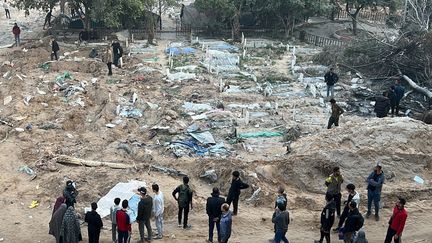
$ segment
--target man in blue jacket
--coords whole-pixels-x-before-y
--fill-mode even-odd
[[[367,188],[368,192],[368,201],[366,218],[369,218],[371,214],[371,210],[372,202],[374,203],[375,211],[375,220],[379,222],[379,214],[380,202],[382,186],[384,182],[385,178],[384,173],[381,166],[377,165],[372,173],[368,176],[367,180],[368,184]]]
[[[391,114],[394,115],[394,114],[398,115],[399,111],[399,107],[401,99],[404,97],[405,89],[401,84],[400,80],[396,80],[395,82],[394,91],[394,105],[392,105],[391,110]]]

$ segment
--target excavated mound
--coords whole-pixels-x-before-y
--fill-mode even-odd
[[[339,166],[347,182],[351,182],[361,186],[365,184],[365,180],[378,161],[383,167],[387,180],[398,184],[405,181],[412,182],[415,175],[429,177],[428,172],[432,167],[432,127],[420,121],[407,118],[364,119],[356,117],[352,117],[337,128],[323,131],[312,136],[302,138],[292,144],[293,153],[286,160],[275,162],[277,169],[274,176],[283,178],[283,180],[292,183],[311,192],[324,192],[323,178],[331,173],[333,166]]]

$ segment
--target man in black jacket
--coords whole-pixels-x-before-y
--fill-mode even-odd
[[[237,215],[238,209],[238,203],[241,191],[241,189],[244,189],[249,188],[249,184],[243,183],[239,177],[240,177],[240,173],[238,171],[234,171],[232,174],[233,177],[232,180],[227,199],[227,204],[230,205],[233,203],[233,215]]]
[[[209,218],[209,235],[208,242],[213,242],[213,236],[214,226],[216,225],[217,232],[218,238],[218,242],[220,242],[221,241],[220,236],[220,221],[222,212],[221,210],[221,206],[225,203],[225,199],[219,196],[220,194],[219,189],[216,187],[214,187],[210,197],[207,198],[206,211]]]
[[[75,183],[71,180],[69,180],[66,182],[66,186],[63,192],[63,197],[65,198],[65,202],[68,208],[71,206],[73,207],[76,202],[76,197],[78,196],[78,192],[75,187]]]
[[[339,78],[337,74],[335,73],[333,68],[329,68],[331,69],[325,74],[324,78],[327,85],[327,96],[328,98],[331,93],[331,97],[334,97],[334,86],[338,81]]]
[[[333,199],[333,195],[327,192],[326,197],[326,201],[327,203],[324,208],[321,214],[321,224],[320,233],[321,235],[320,240],[316,240],[315,243],[322,243],[325,237],[327,243],[330,243],[330,231],[332,226],[333,226],[335,219],[335,215],[336,205]]]
[[[344,243],[352,243],[353,241],[353,235],[356,231],[360,230],[363,226],[364,220],[357,207],[357,203],[353,201],[351,201],[349,205],[350,210],[347,217],[343,230],[344,238]]]
[[[141,196],[141,200],[138,204],[138,212],[136,220],[138,221],[139,227],[140,239],[141,243],[143,243],[145,238],[144,229],[144,225],[147,229],[148,237],[149,242],[152,238],[152,232],[151,225],[150,221],[151,217],[153,203],[153,199],[148,194],[147,196],[147,191],[145,187],[140,187],[142,188],[137,189]]]
[[[189,185],[189,177],[185,176],[184,178],[183,176],[183,184],[177,187],[172,193],[173,198],[178,202],[178,227],[182,227],[185,229],[190,229],[191,227],[188,223],[188,218],[189,210],[194,208],[193,207],[192,199],[193,197],[193,192]],[[181,223],[182,221],[182,213],[184,212],[183,223],[183,227]]]
[[[92,211],[86,213],[85,216],[85,220],[88,224],[88,233],[89,243],[99,243],[99,239],[101,228],[103,227],[103,223],[100,216],[96,211],[97,207],[97,205],[94,201],[91,205]]]
[[[379,97],[376,98],[376,101],[374,111],[375,111],[378,118],[381,118],[386,117],[390,109],[391,105],[390,100],[388,97],[388,92],[383,92],[383,95]]]
[[[52,37],[51,40],[52,53],[51,54],[51,62],[55,57],[55,60],[58,60],[58,52],[60,49],[58,44],[54,37]]]

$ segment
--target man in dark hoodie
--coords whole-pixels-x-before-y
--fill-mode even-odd
[[[395,97],[395,104],[393,108],[392,106],[392,114],[398,115],[399,111],[399,108],[400,102],[404,96],[405,92],[405,89],[401,84],[400,80],[396,80],[395,83],[394,89]]]
[[[233,215],[237,215],[238,209],[238,204],[241,191],[243,189],[249,188],[249,185],[241,181],[239,171],[234,171],[232,174],[232,180],[227,199],[227,204],[230,205],[233,203]]]
[[[92,211],[86,213],[85,216],[85,220],[88,224],[88,233],[89,243],[99,243],[100,232],[103,225],[100,215],[96,212],[97,206],[97,205],[94,201],[91,205]]]
[[[68,206],[72,206],[73,207],[76,202],[76,197],[78,196],[78,192],[75,187],[75,183],[71,180],[69,180],[66,182],[66,186],[63,192],[63,197],[65,198],[65,202],[67,206],[68,209],[70,207]]]
[[[374,109],[378,118],[381,118],[386,117],[390,109],[391,105],[390,100],[388,97],[388,92],[383,92],[383,95],[379,97],[376,97],[376,101]]]
[[[117,67],[121,68],[120,61],[119,63],[121,56],[122,58],[123,53],[123,49],[120,44],[120,43],[116,41],[117,42],[113,42],[111,46],[112,46],[113,54],[113,64]]]
[[[379,165],[377,165],[372,173],[368,176],[367,180],[368,184],[367,189],[368,193],[367,210],[366,218],[370,218],[371,212],[372,202],[374,203],[375,211],[375,220],[379,222],[379,214],[380,202],[382,186],[385,180],[384,172],[382,171],[382,167]]]
[[[189,210],[194,208],[193,207],[192,198],[193,198],[193,194],[192,190],[189,185],[189,177],[185,176],[184,178],[183,176],[183,184],[177,187],[172,193],[172,194],[174,198],[178,203],[178,227],[182,227],[185,229],[190,229],[191,227],[188,223],[188,218]],[[184,212],[183,223],[183,227],[181,223],[182,221],[182,213]],[[178,193],[178,198],[177,196]]]
[[[352,243],[354,233],[362,228],[364,223],[364,220],[357,207],[357,203],[353,201],[351,201],[349,205],[350,210],[346,219],[343,230],[344,238],[344,243]]]
[[[213,242],[213,233],[215,225],[216,225],[217,232],[218,238],[218,242],[220,242],[220,221],[222,213],[221,208],[221,206],[225,203],[225,199],[219,196],[220,194],[219,190],[216,186],[212,191],[211,195],[212,196],[207,198],[206,211],[209,218],[209,235],[208,242]]]
[[[58,44],[54,37],[52,37],[51,40],[52,44],[51,42],[52,49],[51,58],[52,61],[55,57],[55,60],[58,60],[58,52],[60,49]]]
[[[333,226],[335,219],[335,213],[336,207],[335,203],[331,194],[327,193],[326,196],[326,201],[327,203],[324,208],[321,214],[321,226],[320,231],[321,235],[320,240],[316,240],[315,243],[322,243],[325,237],[327,243],[330,243],[330,231],[332,226]]]
[[[286,235],[290,221],[289,217],[289,213],[286,209],[282,204],[279,204],[274,213],[272,217],[272,221],[275,225],[276,232],[275,233],[274,242],[276,243],[280,243],[282,240],[284,243],[288,243],[288,238],[287,240]]]
[[[147,240],[151,241],[152,239],[152,233],[151,224],[150,222],[153,204],[153,199],[148,194],[147,196],[147,191],[145,187],[142,187],[138,189],[139,194],[140,192],[141,199],[139,203],[138,204],[138,212],[137,217],[136,219],[139,225],[140,241],[142,243],[144,243],[145,237],[144,230],[144,226],[145,226],[147,230],[148,236]]]
[[[324,78],[327,85],[327,96],[328,98],[331,94],[331,97],[334,97],[334,86],[338,81],[339,78],[337,74],[335,73],[333,68],[329,68],[331,69],[325,74]]]

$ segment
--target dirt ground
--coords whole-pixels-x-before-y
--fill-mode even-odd
[[[165,196],[165,238],[159,242],[205,242],[208,232],[205,202],[214,186],[219,186],[224,197],[228,192],[231,171],[239,170],[245,182],[250,184],[251,188],[242,192],[239,215],[233,218],[232,242],[266,242],[273,237],[272,208],[277,188],[282,185],[286,188],[291,222],[288,232],[290,242],[311,242],[319,237],[319,216],[324,203],[324,180],[334,166],[340,166],[347,182],[355,183],[361,196],[360,212],[365,213],[366,199],[365,179],[377,161],[383,164],[387,180],[383,190],[383,208],[380,221],[366,220],[364,229],[370,243],[383,242],[392,208],[399,195],[407,198],[408,221],[402,238],[405,243],[432,242],[432,199],[432,139],[432,127],[408,117],[373,118],[373,113],[360,116],[346,104],[351,98],[351,76],[343,74],[335,96],[346,111],[342,118],[340,127],[329,130],[325,129],[330,110],[322,83],[307,83],[299,81],[298,74],[291,69],[292,55],[292,46],[296,46],[298,53],[297,66],[310,66],[309,55],[320,50],[297,43],[288,43],[291,47],[287,52],[285,45],[247,49],[249,57],[242,59],[241,71],[253,73],[258,79],[240,76],[221,78],[220,74],[209,74],[202,62],[206,54],[199,44],[194,46],[198,51],[192,56],[175,58],[174,67],[197,64],[196,79],[170,82],[166,70],[169,65],[165,47],[174,41],[190,46],[186,39],[158,40],[158,45],[151,50],[143,48],[140,41],[125,50],[130,51],[134,48],[140,52],[124,56],[125,66],[121,69],[115,68],[113,77],[106,76],[106,65],[98,59],[87,58],[91,49],[96,48],[101,54],[106,43],[76,46],[72,41],[60,41],[62,60],[44,65],[49,59],[50,50],[46,38],[39,42],[24,43],[24,48],[8,48],[0,50],[0,120],[5,122],[0,124],[0,241],[5,242],[56,242],[48,231],[54,200],[60,195],[67,180],[74,179],[80,192],[76,208],[82,218],[86,207],[98,200],[119,182],[126,182],[133,179],[158,184]],[[170,194],[181,182],[181,177],[151,170],[151,164],[175,169],[190,176],[195,193],[193,210],[190,217],[191,230],[177,229],[175,201]],[[193,153],[177,157],[170,146],[172,141],[189,139],[188,127],[193,124],[212,133],[217,143],[222,142],[229,152],[199,156]],[[103,167],[72,166],[56,163],[56,158],[61,155],[96,161],[113,162],[136,167],[126,170]],[[239,133],[259,131],[281,131],[285,137],[251,138],[232,141],[233,127]],[[203,115],[202,111],[188,111],[183,108],[184,102],[210,105],[212,111],[205,120],[192,120],[194,115]],[[143,112],[141,117],[122,117],[117,110],[127,104]],[[100,242],[111,242],[110,222],[105,218]],[[203,172],[214,168],[219,178],[214,184],[199,177]],[[299,139],[287,139],[287,130],[299,126]],[[37,173],[35,178],[18,170],[26,165]],[[138,227],[133,224],[133,243],[138,239]],[[306,77],[317,78],[323,73],[305,72]],[[425,184],[417,184],[412,179],[417,175],[424,179]],[[229,88],[220,93],[220,81],[225,82]],[[85,242],[87,238],[86,226],[83,222],[81,229]],[[40,201],[38,207],[29,209],[32,200]],[[261,188],[258,197],[250,200],[253,192]],[[264,87],[272,87],[272,94],[265,95]],[[72,78],[60,78],[67,70]],[[224,113],[216,108],[220,103],[224,105]],[[139,71],[142,67],[155,69],[151,71]],[[291,153],[285,154],[290,140]],[[33,24],[37,27],[42,19],[38,18]],[[1,39],[2,45],[10,43],[5,39]],[[65,82],[65,89],[57,87]],[[337,242],[335,233],[331,239]],[[19,13],[12,10],[12,16]]]

